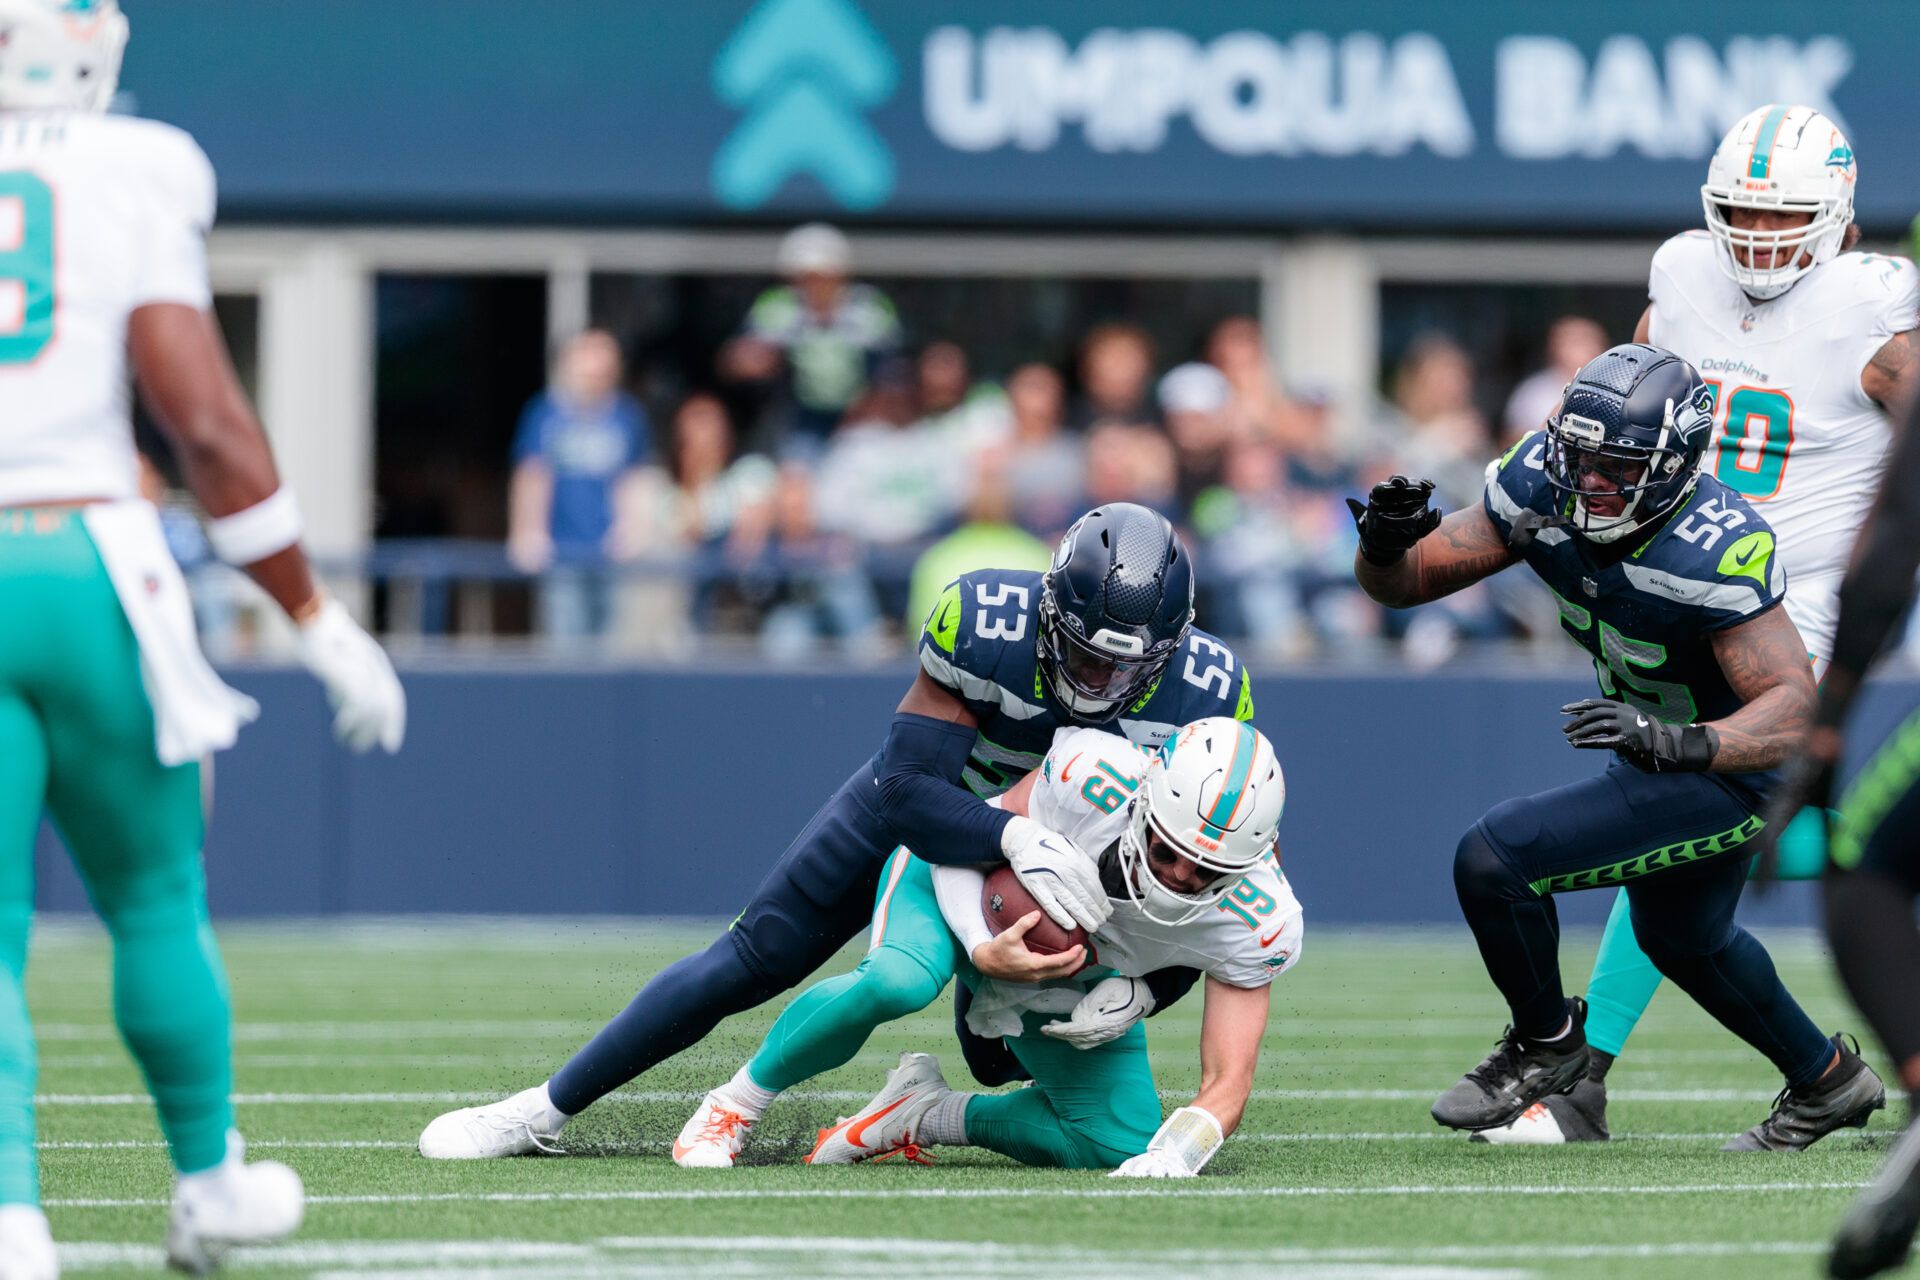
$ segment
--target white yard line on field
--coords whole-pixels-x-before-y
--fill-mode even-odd
[[[1856,1190],[1867,1184],[1861,1181],[1805,1181],[1608,1185],[1493,1184],[1479,1183],[1364,1186],[1300,1186],[1256,1187],[1221,1185],[1210,1180],[1207,1186],[1034,1187],[978,1188],[940,1187],[904,1188],[899,1187],[790,1189],[762,1188],[660,1190],[623,1189],[540,1192],[459,1192],[308,1196],[307,1205],[412,1205],[436,1203],[531,1203],[760,1201],[769,1200],[953,1200],[1046,1198],[1058,1199],[1219,1198],[1386,1197],[1517,1195],[1532,1196],[1620,1195],[1643,1196],[1712,1195]],[[101,1209],[148,1208],[169,1204],[165,1198],[74,1198],[46,1199],[47,1208]]]
[[[479,1240],[303,1241],[245,1251],[237,1256],[250,1265],[291,1267],[581,1259],[608,1252],[756,1253],[941,1258],[957,1255],[1003,1262],[1010,1257],[1032,1266],[1045,1262],[1112,1257],[1104,1251],[1031,1243],[1013,1246],[983,1241],[944,1241],[913,1237],[736,1236],[712,1237],[611,1237],[588,1243],[541,1242],[510,1239]],[[1806,1255],[1825,1249],[1821,1241],[1732,1241],[1706,1240],[1651,1243],[1533,1244],[1311,1247],[1279,1247],[1263,1249],[1127,1249],[1128,1257],[1157,1263],[1391,1261],[1479,1261],[1601,1258],[1624,1259]],[[114,1242],[68,1242],[58,1245],[62,1262],[71,1268],[160,1263],[162,1251],[153,1246]]]

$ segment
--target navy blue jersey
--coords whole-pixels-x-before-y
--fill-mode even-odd
[[[1564,630],[1592,655],[1602,690],[1671,723],[1720,720],[1744,705],[1725,678],[1711,645],[1711,633],[1752,619],[1783,601],[1787,583],[1770,527],[1747,500],[1711,476],[1702,475],[1687,498],[1667,517],[1652,537],[1624,559],[1602,566],[1584,541],[1564,528],[1544,527],[1524,555],[1527,563],[1556,595]],[[1522,511],[1563,516],[1544,471],[1545,432],[1535,432],[1509,451],[1487,483],[1483,508],[1504,537]]]
[[[984,570],[965,574],[946,587],[925,622],[919,644],[922,667],[934,681],[961,698],[980,728],[964,777],[966,785],[983,798],[998,795],[1041,764],[1057,730],[1074,723],[1046,690],[1039,667],[1037,635],[1042,574],[1032,571]],[[1149,750],[1157,750],[1180,726],[1211,715],[1250,720],[1253,713],[1249,676],[1225,643],[1195,628],[1148,691],[1105,728]]]

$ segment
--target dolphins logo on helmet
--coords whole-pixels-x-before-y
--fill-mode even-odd
[[[1122,894],[1150,920],[1167,925],[1186,924],[1218,905],[1242,878],[1272,855],[1285,799],[1285,779],[1270,742],[1248,723],[1222,716],[1198,720],[1181,729],[1153,759],[1114,851]],[[1152,867],[1182,858],[1198,868],[1203,885],[1192,892],[1180,892],[1163,883]]]

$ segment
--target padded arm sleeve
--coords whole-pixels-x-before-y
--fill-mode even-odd
[[[913,713],[897,713],[876,763],[876,808],[895,840],[929,863],[973,864],[1003,860],[1001,836],[1012,814],[990,806],[958,785],[977,734],[975,729]]]
[[[949,928],[961,944],[964,954],[970,957],[978,947],[991,940],[993,934],[983,915],[981,905],[986,876],[977,868],[958,865],[944,865],[933,868],[932,874],[938,905]]]
[[[1153,971],[1142,978],[1154,996],[1154,1005],[1149,1016],[1157,1016],[1188,993],[1202,974],[1200,970],[1188,967],[1171,967]]]

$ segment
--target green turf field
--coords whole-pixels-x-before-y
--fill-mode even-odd
[[[256,1254],[230,1274],[429,1278],[475,1275],[774,1277],[1243,1276],[1274,1280],[1468,1280],[1498,1277],[1766,1277],[1815,1275],[1819,1248],[1852,1188],[1873,1171],[1892,1119],[1799,1156],[1723,1156],[1718,1143],[1763,1115],[1779,1082],[1769,1067],[1669,989],[1612,1075],[1617,1141],[1605,1148],[1487,1149],[1436,1129],[1426,1113],[1431,1097],[1487,1051],[1504,1018],[1464,929],[1392,934],[1314,931],[1302,963],[1278,983],[1257,1096],[1241,1130],[1195,1183],[1113,1182],[1095,1174],[1025,1170],[989,1153],[943,1149],[935,1167],[885,1165],[816,1171],[799,1164],[816,1126],[871,1092],[902,1049],[933,1050],[958,1069],[947,1004],[883,1031],[854,1064],[768,1114],[737,1171],[681,1172],[666,1153],[695,1096],[732,1073],[775,1010],[739,1019],[571,1126],[566,1157],[468,1164],[427,1163],[412,1151],[417,1131],[438,1111],[537,1083],[654,969],[711,935],[679,925],[455,923],[227,929],[223,934],[240,1022],[236,1047],[240,1121],[257,1154],[286,1159],[304,1175],[312,1201],[297,1244]],[[111,1025],[105,944],[92,925],[56,923],[37,934],[30,991],[40,1038],[44,1185],[69,1275],[157,1269],[169,1174],[149,1108]],[[1156,1065],[1173,1106],[1197,1083],[1198,997],[1151,1023]],[[1809,937],[1772,938],[1787,981],[1827,1027],[1855,1024]],[[1592,939],[1569,940],[1569,971],[1583,977]]]

